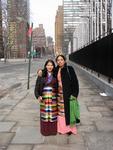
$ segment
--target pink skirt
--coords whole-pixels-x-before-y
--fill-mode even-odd
[[[76,126],[70,127],[70,125],[67,126],[65,121],[65,117],[61,116],[57,116],[59,117],[56,119],[58,119],[57,123],[57,127],[58,133],[65,134],[69,132],[72,132],[73,134],[77,134],[77,130]]]

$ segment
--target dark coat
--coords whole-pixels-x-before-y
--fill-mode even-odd
[[[34,93],[36,98],[38,99],[39,96],[42,96],[43,89],[46,83],[47,78],[47,74],[43,72],[43,74],[41,78],[40,76],[36,78],[38,79],[36,81]],[[56,95],[58,91],[58,84],[55,74],[53,74],[53,78],[51,84],[51,85],[55,90]]]
[[[39,96],[42,96],[42,92],[44,85],[45,80],[44,77],[37,77],[37,80],[36,81],[34,93],[36,98],[38,99]]]
[[[67,71],[67,66],[65,63],[65,65],[61,70],[61,77],[63,89],[64,105],[65,112],[66,124],[67,125],[71,124],[70,123],[70,112],[69,99],[70,95],[72,95],[76,97],[78,96],[79,90],[79,85],[77,77],[75,72],[72,66],[68,66],[68,70]],[[58,74],[59,67],[57,67],[56,70],[56,74]],[[70,72],[70,77],[69,75]],[[69,69],[69,73],[68,71]],[[71,76],[71,80],[70,78]]]

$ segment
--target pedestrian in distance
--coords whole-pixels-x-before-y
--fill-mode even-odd
[[[34,90],[35,95],[38,100],[40,104],[40,131],[42,135],[47,136],[52,135],[56,135],[57,133],[57,97],[58,83],[55,74],[55,65],[54,61],[49,59],[45,63],[44,68],[41,73],[41,70],[38,70],[38,74],[39,74],[36,81],[35,88],[35,92]]]
[[[76,124],[74,126],[70,126],[70,106],[69,99],[71,95],[76,98],[78,97],[79,89],[79,85],[77,77],[75,72],[72,66],[67,66],[66,59],[64,55],[58,55],[56,58],[57,68],[56,66],[55,73],[57,77],[58,83],[58,98],[57,96],[58,104],[58,110],[57,127],[57,132],[61,134],[67,134],[69,135],[73,133],[74,134],[76,134],[77,133]],[[70,79],[71,77],[71,81]]]

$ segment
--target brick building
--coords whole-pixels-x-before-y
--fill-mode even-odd
[[[33,29],[33,34],[32,45],[34,50],[40,51],[39,54],[40,52],[42,56],[45,52],[46,44],[45,28],[44,30],[43,25],[44,24],[39,24],[39,27]]]

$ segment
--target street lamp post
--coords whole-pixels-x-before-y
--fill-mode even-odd
[[[27,89],[29,89],[30,78],[30,74],[31,62],[31,54],[32,40],[32,34],[33,22],[30,28],[29,23],[28,26],[28,32],[29,42],[29,46],[28,55],[29,59],[28,70],[28,78]]]

